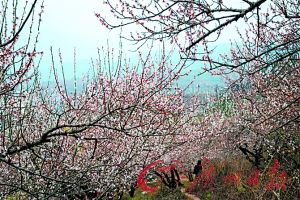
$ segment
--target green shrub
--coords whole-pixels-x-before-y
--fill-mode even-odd
[[[153,195],[148,193],[144,193],[139,189],[138,188],[135,192],[134,196],[132,197],[129,196],[129,194],[124,194],[124,197],[123,195],[122,200],[151,200],[154,198],[152,197]]]
[[[161,187],[153,197],[153,200],[188,200],[188,197],[180,191],[180,188],[172,189],[166,187],[162,185]]]
[[[23,192],[17,192],[13,194],[11,194],[5,197],[5,200],[27,200],[28,199],[27,195],[22,193]]]

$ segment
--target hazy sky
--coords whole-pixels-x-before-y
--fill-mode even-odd
[[[42,19],[41,32],[38,45],[39,49],[43,50],[45,53],[41,67],[50,66],[50,46],[52,46],[55,53],[57,54],[59,47],[63,55],[63,59],[66,67],[72,67],[73,59],[73,51],[75,47],[77,54],[76,58],[78,65],[78,71],[84,72],[88,67],[90,58],[95,58],[97,54],[97,48],[106,45],[108,37],[111,45],[115,44],[116,40],[112,40],[112,38],[118,37],[117,31],[110,32],[100,24],[94,14],[96,10],[100,10],[102,5],[100,0],[45,0],[44,4],[45,8]]]
[[[73,51],[76,47],[76,54],[77,72],[80,74],[87,72],[91,58],[97,58],[97,47],[106,46],[108,39],[110,46],[117,47],[119,30],[110,31],[103,27],[95,16],[95,12],[109,12],[101,0],[45,0],[44,4],[45,8],[42,19],[41,32],[38,45],[39,49],[45,52],[40,68],[42,72],[42,78],[45,78],[51,65],[50,46],[52,46],[55,53],[58,54],[58,49],[60,48],[63,55],[64,66],[67,72],[67,79],[72,79],[73,65]],[[232,35],[234,30],[231,28],[225,36],[225,38],[220,38],[219,43],[221,44],[227,41],[226,35]],[[125,49],[135,48],[125,43]],[[55,61],[58,61],[58,57],[56,57]]]

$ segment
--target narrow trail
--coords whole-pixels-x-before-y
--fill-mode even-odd
[[[181,191],[183,193],[191,199],[189,200],[199,200],[201,199],[196,196],[188,193],[187,193],[185,188],[182,188]],[[181,176],[181,180],[182,180],[185,181],[183,180],[187,181],[189,179],[187,177],[183,176]]]
[[[194,195],[187,193],[183,187],[181,190],[181,192],[182,192],[192,200],[200,200],[200,198],[199,198]]]

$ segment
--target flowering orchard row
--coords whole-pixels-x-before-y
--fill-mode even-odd
[[[137,25],[144,30],[130,35],[127,39],[146,43],[148,52],[137,51],[137,63],[133,64],[124,57],[124,51],[105,48],[99,49],[99,57],[91,62],[94,74],[89,74],[82,78],[83,85],[80,92],[75,63],[73,85],[75,90],[70,90],[66,83],[62,55],[50,49],[51,61],[48,65],[52,66],[50,76],[55,84],[45,84],[40,78],[38,69],[42,53],[37,48],[42,13],[45,8],[42,1],[32,0],[19,4],[14,0],[6,0],[0,7],[0,124],[0,199],[16,193],[26,195],[33,199],[102,198],[109,194],[113,195],[134,186],[140,172],[145,165],[160,159],[181,160],[188,169],[201,154],[215,158],[237,153],[241,150],[244,156],[255,166],[259,166],[270,157],[277,157],[289,175],[289,180],[296,184],[287,184],[287,176],[284,171],[280,171],[276,163],[268,172],[256,171],[245,180],[249,187],[255,187],[258,183],[276,192],[290,186],[297,190],[299,177],[299,165],[300,74],[299,49],[300,39],[299,0],[282,0],[270,1],[269,5],[266,0],[242,1],[241,8],[232,8],[229,1],[176,1],[170,0],[145,2],[133,0],[104,1],[116,18],[123,20],[119,25],[110,24],[100,13],[96,15],[102,24],[109,28],[115,28],[128,25]],[[185,89],[177,86],[182,76],[187,76],[186,67],[190,64],[189,60],[200,62],[200,73],[208,72],[214,75],[220,75],[225,81],[226,88],[204,98],[200,95],[188,96]],[[225,27],[229,27],[238,20],[243,20],[247,28],[237,31],[239,41],[229,44],[229,50],[214,58],[214,42],[224,34]],[[212,164],[207,169],[199,179],[207,185],[214,182],[215,169]],[[243,175],[237,171],[224,176],[223,181],[241,185]],[[157,170],[160,174],[170,170],[172,177],[176,176],[174,165]],[[181,59],[176,64],[173,58],[179,54]],[[155,46],[160,47],[163,52],[157,53]],[[139,184],[143,184],[143,176],[139,176]],[[260,9],[265,5],[269,9]],[[168,47],[166,41],[173,44]],[[267,175],[267,181],[261,181]],[[142,175],[148,172],[144,170]]]

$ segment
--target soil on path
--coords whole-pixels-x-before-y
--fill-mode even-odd
[[[192,194],[188,193],[187,193],[185,188],[182,188],[181,191],[183,193],[191,199],[189,200],[199,200],[201,199],[196,196]],[[188,179],[188,178],[184,176],[180,176],[180,179],[183,181],[187,181]]]
[[[181,190],[181,192],[182,192],[192,200],[200,200],[200,198],[199,198],[194,195],[187,193],[183,187]]]

